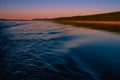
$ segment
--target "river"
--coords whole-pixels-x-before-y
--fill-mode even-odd
[[[76,27],[72,25],[58,24],[58,23],[42,21],[1,21],[0,24],[0,80],[120,80],[120,34],[118,33],[86,28],[82,27]]]

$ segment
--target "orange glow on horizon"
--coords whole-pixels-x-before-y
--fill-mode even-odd
[[[16,13],[13,9],[13,11],[11,10],[3,11],[5,10],[1,11],[0,16],[1,19],[26,19],[41,18],[52,18],[63,17],[78,16],[85,15],[96,14],[104,12],[107,12],[103,10],[82,10],[80,11],[79,9],[74,11],[70,10],[66,10],[65,8],[65,10],[61,9],[58,11],[57,9],[53,9],[39,10],[35,9],[37,10],[31,9],[29,10],[20,10],[18,11],[17,9]]]

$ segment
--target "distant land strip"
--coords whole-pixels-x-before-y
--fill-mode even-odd
[[[118,12],[105,13],[101,14],[96,14],[83,16],[79,16],[65,17],[53,18],[52,20],[57,22],[66,23],[70,23],[85,24],[103,24],[116,25],[120,25],[120,11],[116,11]]]

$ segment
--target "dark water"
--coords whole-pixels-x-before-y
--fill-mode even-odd
[[[109,32],[84,28],[77,28],[73,26],[60,24],[49,22],[30,22],[10,21],[12,22],[6,21],[1,21],[0,24],[0,80],[120,80],[120,34]]]

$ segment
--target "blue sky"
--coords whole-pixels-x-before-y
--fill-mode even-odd
[[[0,18],[30,18],[28,19],[32,18],[36,18],[34,17],[41,18],[48,18],[59,17],[66,16],[83,15],[94,14],[101,13],[117,11],[120,11],[120,0],[1,0],[0,3]]]

